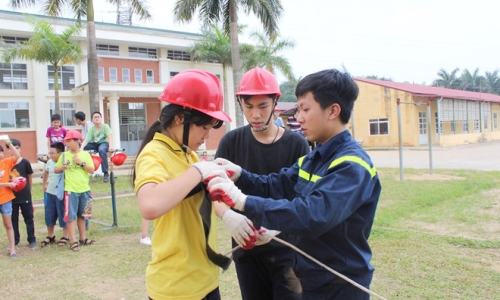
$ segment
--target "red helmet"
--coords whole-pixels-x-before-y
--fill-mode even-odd
[[[80,132],[76,130],[68,130],[64,138],[64,140],[75,139],[83,140],[82,136]]]
[[[100,166],[101,162],[102,164],[102,159],[97,155],[91,155],[92,160],[94,165],[94,170],[98,170]]]
[[[223,99],[221,86],[218,78],[213,74],[204,70],[194,69],[189,69],[180,72],[171,79],[165,87],[162,93],[158,98],[163,101],[181,106],[185,108],[192,108],[221,121],[231,122],[231,118],[222,110],[223,104]]]
[[[15,178],[11,181],[17,185],[13,188],[11,189],[15,192],[19,192],[23,189],[24,189],[27,183],[26,179],[23,177],[17,177]]]
[[[119,166],[123,164],[127,158],[127,155],[124,153],[120,153],[122,152],[114,154],[111,158],[111,160],[114,165]]]
[[[240,83],[238,92],[236,94],[237,96],[242,95],[262,95],[275,94],[279,97],[281,97],[281,94],[278,83],[274,75],[270,72],[261,68],[257,67],[245,73],[242,78]]]

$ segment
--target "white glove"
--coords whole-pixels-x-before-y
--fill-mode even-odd
[[[263,227],[257,231],[257,240],[255,243],[256,247],[257,246],[263,245],[271,241],[272,237],[274,237],[281,233],[281,231],[273,230],[269,230]]]
[[[234,239],[238,245],[247,250],[252,248],[255,246],[256,236],[256,231],[254,227],[252,222],[245,216],[229,209],[224,212],[221,218],[224,223],[230,234]]]
[[[225,169],[221,166],[212,162],[205,161],[201,161],[193,164],[191,166],[197,169],[201,175],[202,178],[201,181],[205,182],[209,180],[211,176],[212,173],[218,170],[225,171]]]
[[[232,181],[236,181],[240,176],[242,171],[241,167],[233,163],[228,160],[222,158],[218,158],[214,160],[214,164],[215,163],[221,166],[225,169],[228,176]]]
[[[212,201],[217,201],[222,202],[229,206],[234,208],[240,211],[244,211],[245,203],[247,196],[240,191],[234,184],[230,179],[220,176],[216,176],[211,179],[208,184],[207,188],[211,196]]]

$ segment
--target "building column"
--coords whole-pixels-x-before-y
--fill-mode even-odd
[[[110,125],[112,132],[112,147],[115,149],[121,149],[120,136],[120,128],[119,111],[119,107],[118,102],[119,98],[114,92],[113,95],[109,97],[107,97],[109,102],[109,106],[110,118],[109,123],[110,121]]]

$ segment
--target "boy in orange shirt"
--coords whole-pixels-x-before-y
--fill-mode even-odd
[[[3,147],[0,146],[0,212],[2,215],[3,223],[6,230],[9,243],[10,257],[13,258],[17,258],[14,236],[14,232],[12,224],[12,201],[15,197],[12,189],[17,185],[10,181],[10,174],[13,167],[15,166],[20,155],[15,147],[8,147],[13,145],[8,136],[4,136],[0,137],[0,139],[5,141],[6,147],[12,151],[13,155],[14,156],[4,159],[4,152]]]

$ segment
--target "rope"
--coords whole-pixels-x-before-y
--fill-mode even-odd
[[[275,237],[271,237],[272,239],[289,247],[293,249],[311,260],[329,271],[339,277],[365,292],[379,299],[383,300],[387,300],[387,299],[375,293],[345,276],[334,270],[303,251],[291,244],[279,238]]]

